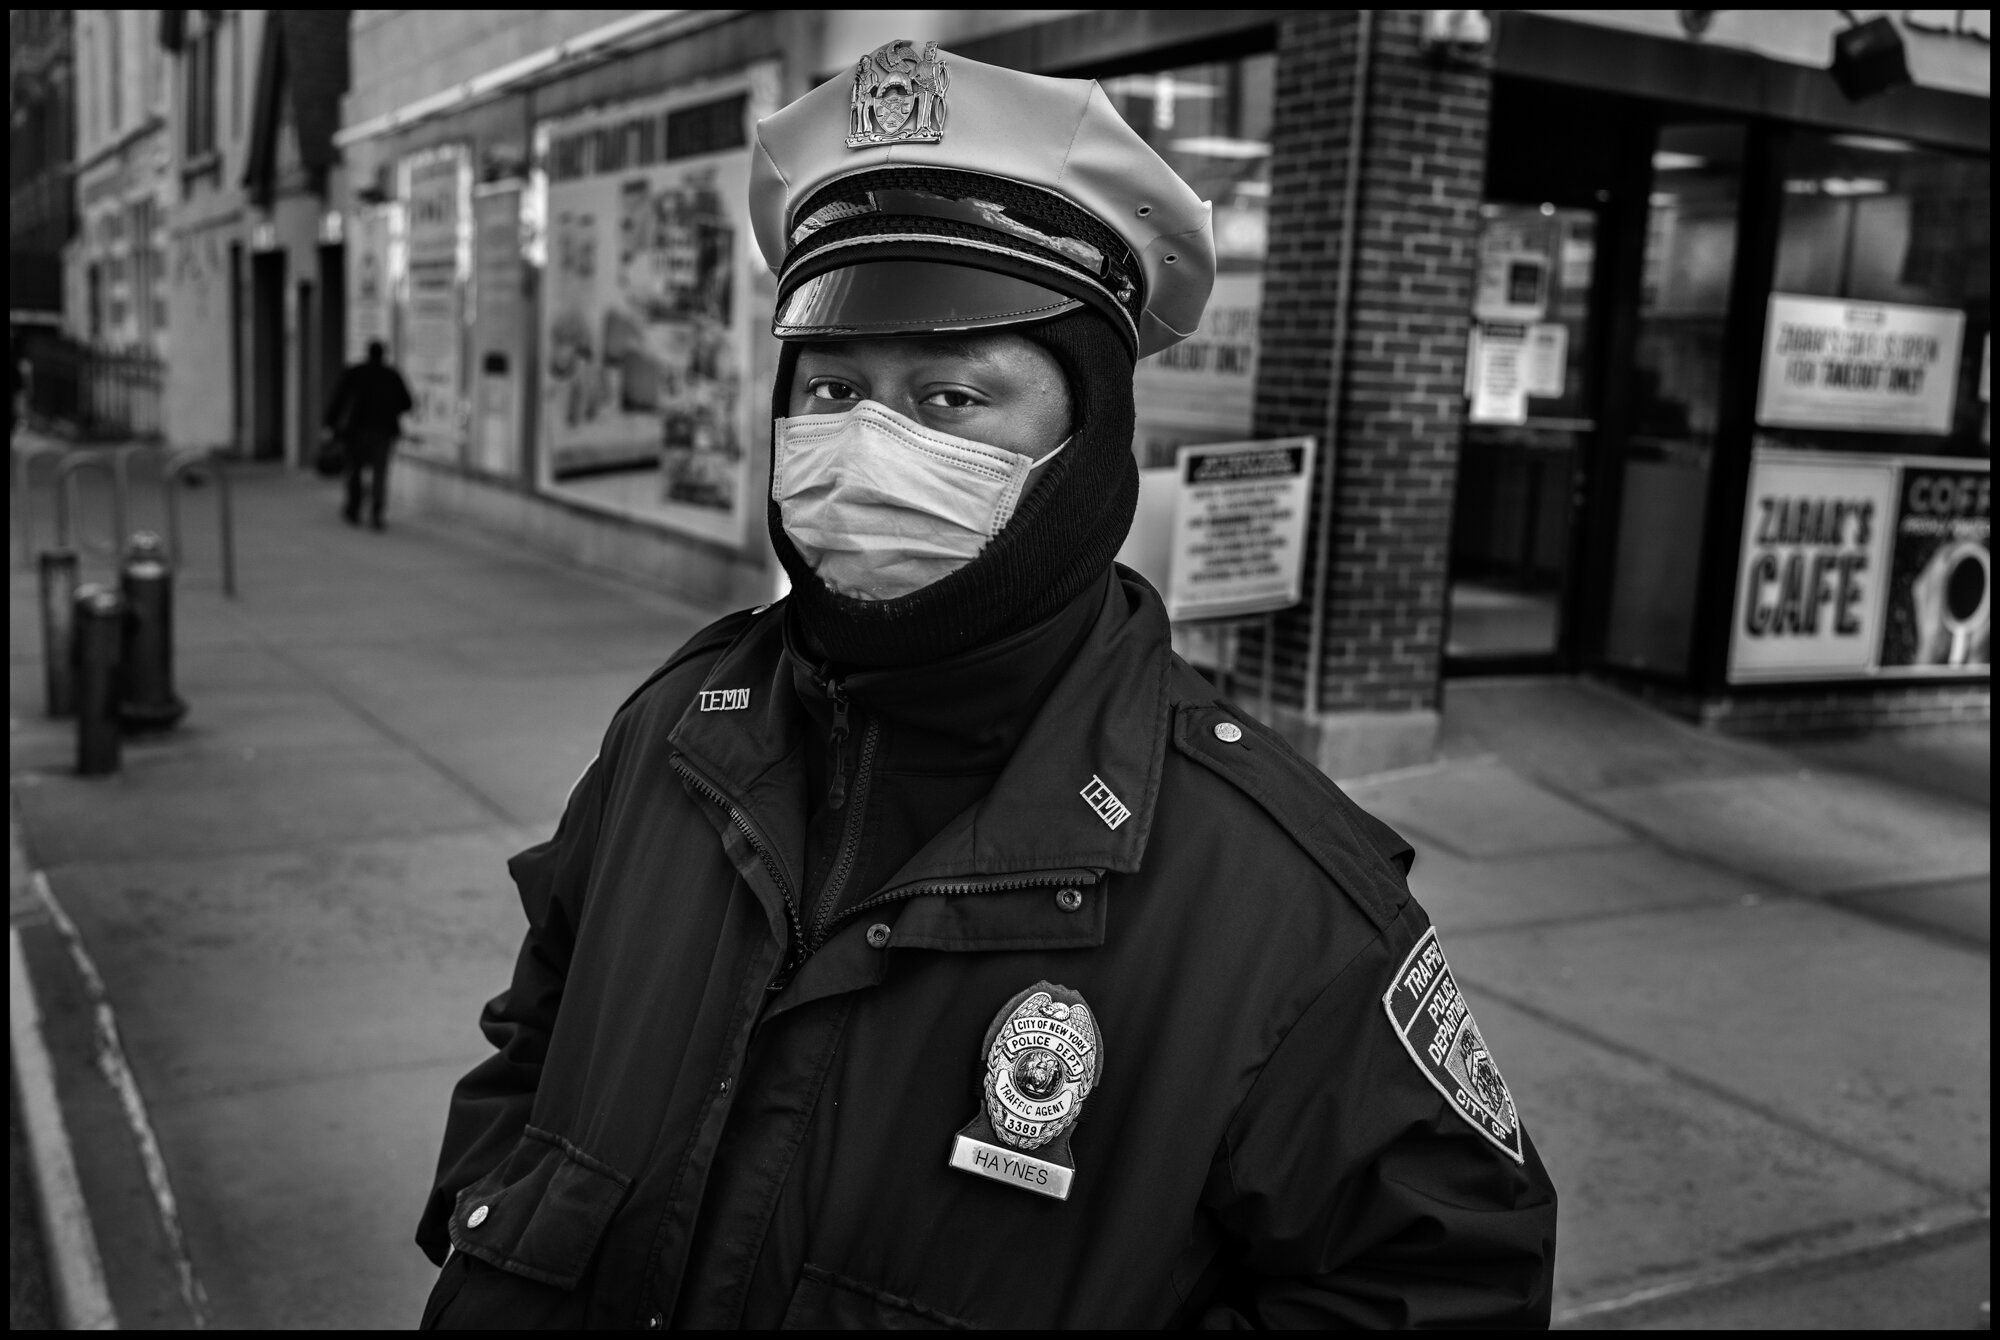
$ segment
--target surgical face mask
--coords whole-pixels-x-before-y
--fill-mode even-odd
[[[1030,472],[1058,455],[1070,438],[1039,459],[931,430],[870,399],[843,413],[785,418],[775,421],[773,492],[787,536],[822,580],[837,593],[864,600],[890,600],[919,590],[969,563],[1010,520]]]

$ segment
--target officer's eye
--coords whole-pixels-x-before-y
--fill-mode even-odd
[[[809,395],[814,399],[839,402],[858,401],[864,397],[850,384],[833,378],[823,378],[812,381],[809,386]]]
[[[945,408],[958,409],[976,406],[982,402],[969,393],[956,390],[940,390],[932,393],[925,397],[923,404]]]

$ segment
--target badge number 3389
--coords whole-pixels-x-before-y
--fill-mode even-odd
[[[1102,1068],[1102,1041],[1095,1017],[1079,993],[1044,981],[1026,989],[1003,1006],[988,1031],[982,1110],[956,1135],[949,1162],[953,1168],[1059,1199],[1068,1199],[1075,1170],[1070,1150],[1070,1135]]]

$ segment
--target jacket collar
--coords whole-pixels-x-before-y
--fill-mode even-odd
[[[1040,871],[1068,869],[1137,872],[1149,838],[1170,729],[1168,624],[1160,599],[1143,580],[1119,568],[1104,586],[1097,616],[984,799],[950,821],[884,888],[937,883],[977,884]],[[794,684],[794,656],[785,647],[782,604],[764,611],[720,658],[670,734],[670,742],[692,769],[739,811],[778,863],[794,892],[799,890],[807,809],[802,751],[811,744],[809,719]]]

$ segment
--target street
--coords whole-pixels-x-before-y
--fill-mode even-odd
[[[176,588],[176,687],[191,709],[177,731],[125,743],[123,771],[101,780],[75,777],[73,725],[44,717],[36,581],[10,549],[10,794],[29,868],[44,875],[60,916],[30,891],[12,898],[113,1303],[124,1326],[411,1327],[435,1272],[412,1243],[453,1081],[485,1053],[475,1017],[506,981],[522,923],[504,859],[547,835],[618,703],[713,612],[542,557],[456,521],[392,511],[383,535],[342,526],[333,487],[274,465],[236,467],[240,599],[221,595],[212,515],[190,506],[192,550]],[[1585,679],[1525,678],[1450,681],[1439,762],[1347,783],[1348,792],[1417,845],[1412,887],[1429,911],[1562,1197],[1555,1311],[1558,1325],[1637,1327],[1985,1327],[1990,1286],[1990,736],[1985,722],[1775,744],[1705,732]],[[107,1087],[80,950],[100,975],[173,1198],[171,1220],[138,1152],[131,1111]]]

